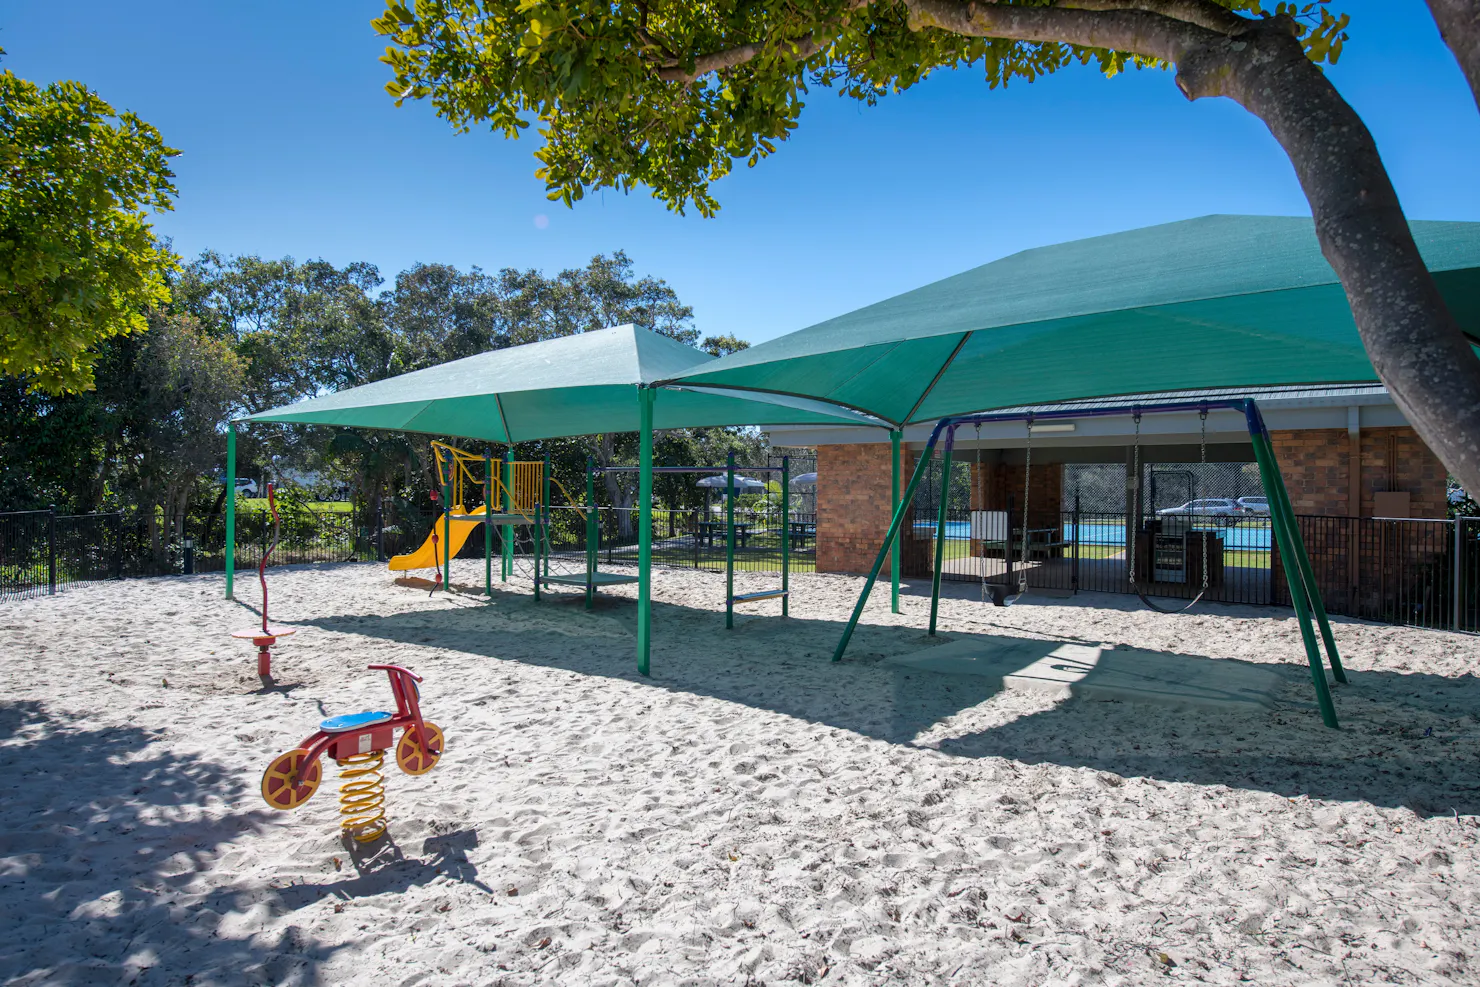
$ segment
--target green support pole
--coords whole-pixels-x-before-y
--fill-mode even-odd
[[[936,635],[939,597],[947,528],[948,494],[953,455],[954,427],[948,431],[943,456],[935,545],[928,636]]]
[[[726,629],[733,629],[734,563],[735,534],[734,529],[734,455],[732,451],[727,457],[726,482]]]
[[[513,513],[514,506],[512,496],[513,475],[512,448],[508,448],[503,456],[503,511],[506,515]],[[512,525],[505,525],[502,533],[502,581],[507,582],[512,574],[514,541]]]
[[[1295,579],[1289,580],[1292,602],[1295,609],[1323,721],[1329,728],[1339,728],[1314,630],[1304,580],[1297,567]],[[1294,559],[1296,549],[1293,543],[1299,540],[1298,530],[1291,531],[1285,509],[1276,492],[1276,484],[1273,478],[1277,467],[1259,435],[1252,434],[1253,448],[1260,470],[1264,488],[1270,504],[1272,525],[1277,545],[1287,558]]]
[[[597,569],[597,560],[596,556],[599,531],[598,525],[593,466],[592,459],[588,457],[586,470],[587,502],[586,532],[587,564],[587,580],[585,606],[588,611],[594,608],[594,576]]]
[[[452,483],[448,481],[443,483],[444,530],[442,544],[442,552],[444,573],[443,578],[443,586],[444,592],[450,592],[450,531],[452,503]]]
[[[900,507],[901,453],[902,430],[891,430],[891,515],[897,513]],[[897,532],[890,546],[891,590],[891,611],[896,614],[900,613],[900,559],[899,554],[900,538]]]
[[[485,448],[483,456],[485,471],[483,484],[485,524],[485,595],[491,597],[491,570],[493,537],[492,506],[494,485],[493,480],[491,450]]]
[[[781,476],[782,506],[782,617],[789,616],[790,528],[789,493],[789,456],[783,456]]]
[[[234,599],[235,536],[236,524],[236,450],[237,430],[235,422],[230,422],[228,426],[226,456],[225,538],[224,554],[225,576],[225,599]]]
[[[545,542],[545,549],[543,559],[544,575],[548,577],[551,546],[549,524],[553,517],[552,502],[552,486],[550,457],[547,455],[543,457],[542,480],[542,500],[545,524],[543,535]]]
[[[890,546],[897,539],[906,505],[910,504],[932,454],[937,435],[932,435],[916,464],[909,483],[901,499],[901,505],[895,512],[888,531],[875,560],[833,656],[833,662],[841,661],[853,633],[867,603],[869,596],[881,570]]]
[[[1266,490],[1268,495],[1270,486],[1282,505],[1291,531],[1296,552],[1295,561],[1302,580],[1306,585],[1308,598],[1335,678],[1338,682],[1347,683],[1347,678],[1334,639],[1329,620],[1308,553],[1299,531],[1299,527],[1278,464],[1269,435],[1266,430],[1260,437],[1269,461],[1273,468],[1273,474]]]
[[[534,508],[532,540],[533,546],[533,574],[534,586],[533,593],[536,603],[541,599],[541,560],[545,550],[543,543],[544,539],[542,523],[544,507],[541,503],[535,503]]]
[[[651,571],[653,452],[652,432],[656,391],[642,386],[638,392],[640,420],[639,425],[640,459],[639,502],[639,595],[637,620],[638,672],[645,676],[650,674],[651,629]]]

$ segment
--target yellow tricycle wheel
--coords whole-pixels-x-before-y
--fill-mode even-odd
[[[427,735],[427,742],[423,743],[415,726],[408,726],[403,732],[396,753],[397,764],[403,772],[412,775],[420,775],[429,771],[435,766],[444,750],[444,738],[442,730],[432,722],[423,720]]]
[[[308,800],[315,793],[321,778],[321,770],[318,758],[303,766],[308,752],[300,748],[282,753],[272,761],[262,776],[261,793],[266,802],[275,809],[288,810],[296,808]]]

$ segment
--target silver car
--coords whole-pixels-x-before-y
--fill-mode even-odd
[[[1237,502],[1243,513],[1249,514],[1270,515],[1270,509],[1267,497],[1263,496],[1238,497]]]
[[[1179,506],[1162,509],[1156,512],[1158,516],[1173,515],[1225,516],[1234,516],[1244,513],[1236,501],[1228,498],[1204,498],[1190,501]]]

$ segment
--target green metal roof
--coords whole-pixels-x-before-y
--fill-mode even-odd
[[[1147,392],[1219,387],[1376,381],[1341,287],[1320,251],[1310,218],[1211,216],[1028,250],[736,353],[682,375],[681,381],[810,397],[839,403],[900,424],[1011,406]],[[1413,236],[1463,329],[1480,336],[1480,222],[1412,222]]]
[[[449,435],[502,443],[603,432],[635,431],[638,427],[637,389],[715,361],[712,356],[646,329],[626,325],[489,352],[248,416],[247,421],[307,423]],[[819,424],[879,425],[876,420],[815,400],[737,391],[668,388],[655,398],[654,425],[659,429],[718,425]]]

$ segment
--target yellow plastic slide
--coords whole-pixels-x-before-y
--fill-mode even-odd
[[[482,522],[454,519],[450,521],[450,547],[442,544],[447,522],[445,514],[436,519],[433,530],[419,548],[410,554],[393,556],[389,563],[389,570],[396,571],[439,568],[449,552],[455,556],[470,534]],[[468,513],[460,506],[455,506],[451,512],[454,516]],[[434,545],[433,533],[438,540]]]

